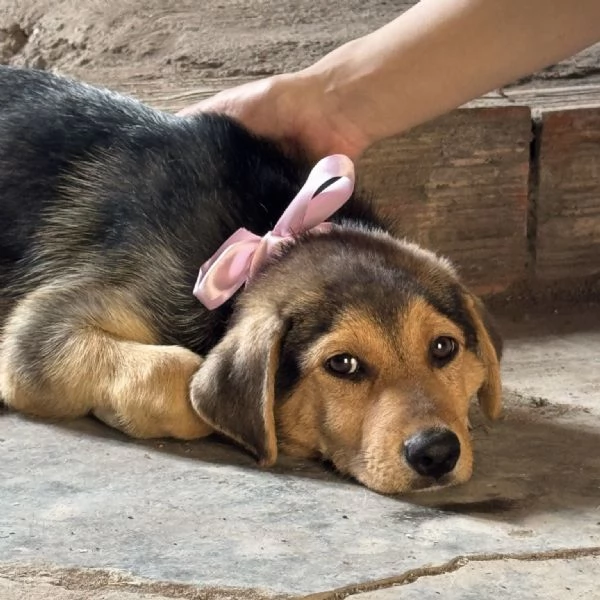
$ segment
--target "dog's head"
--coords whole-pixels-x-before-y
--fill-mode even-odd
[[[192,382],[192,403],[201,417],[217,430],[241,444],[268,466],[276,460],[278,446],[288,455],[323,458],[372,489],[389,494],[466,481],[472,473],[472,451],[468,429],[468,408],[475,393],[486,416],[496,419],[502,406],[499,370],[501,342],[479,300],[460,284],[451,266],[444,259],[383,233],[345,227],[326,234],[309,236],[290,247],[253,280],[239,298],[232,323],[223,339],[209,354]]]

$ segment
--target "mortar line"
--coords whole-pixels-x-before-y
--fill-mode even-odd
[[[555,550],[541,552],[519,553],[486,553],[456,556],[443,564],[413,568],[400,575],[373,581],[357,584],[353,584],[325,592],[311,594],[297,598],[297,600],[343,600],[353,595],[393,587],[403,586],[414,582],[423,577],[443,575],[457,571],[470,563],[479,562],[490,562],[504,560],[537,561],[578,558],[600,556],[600,546],[592,547]]]
[[[530,144],[529,169],[527,195],[526,232],[526,269],[527,277],[530,282],[535,279],[537,260],[538,224],[539,193],[541,165],[540,164],[541,148],[543,132],[543,119],[540,111],[532,111],[531,124],[532,138]]]

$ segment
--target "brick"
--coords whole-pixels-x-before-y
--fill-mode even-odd
[[[495,107],[489,108],[461,109],[398,137],[387,140],[373,148],[361,159],[358,167],[359,185],[373,192],[378,209],[396,222],[395,232],[447,256],[455,262],[467,283],[481,292],[499,291],[527,276],[527,243],[526,239],[529,165],[529,146],[531,139],[531,113],[528,107]]]
[[[541,138],[539,156],[539,182],[537,191],[535,216],[537,224],[535,274],[540,280],[556,280],[565,278],[590,276],[600,273],[600,108],[590,108],[547,112],[542,115]]]

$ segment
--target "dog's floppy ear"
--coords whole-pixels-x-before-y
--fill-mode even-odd
[[[482,303],[478,298],[467,292],[465,296],[466,306],[476,331],[478,346],[478,353],[486,369],[486,377],[478,392],[478,398],[481,409],[488,418],[494,420],[499,417],[502,409],[502,391],[500,371],[500,362],[502,355],[502,340],[494,322]]]
[[[275,428],[274,403],[275,376],[278,366],[281,341],[285,326],[284,320],[272,311],[264,308],[258,311],[242,310],[232,327],[206,357],[191,383],[191,399],[192,405],[201,418],[216,430],[237,442],[257,457],[261,465],[270,466],[277,460],[277,441]]]

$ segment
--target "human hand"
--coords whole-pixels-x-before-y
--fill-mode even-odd
[[[338,153],[345,154],[354,160],[364,150],[366,143],[356,128],[344,122],[341,113],[335,110],[334,94],[326,94],[317,79],[298,72],[297,74],[280,75],[252,82],[229,89],[180,111],[179,116],[188,116],[204,112],[223,113],[237,120],[253,132],[279,143],[288,154],[303,156],[316,160],[330,154]]]

